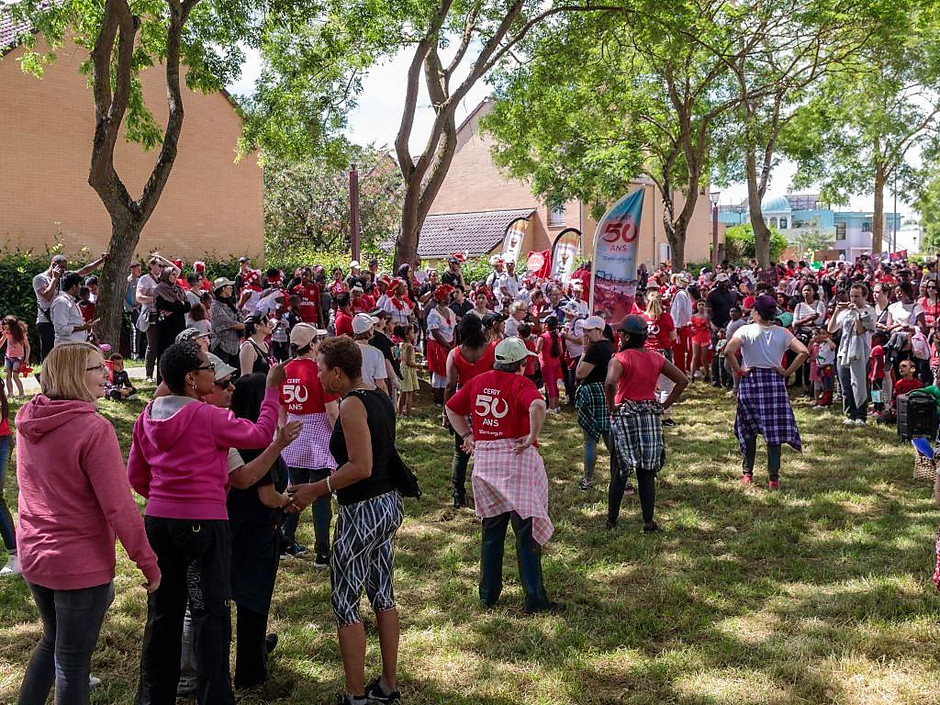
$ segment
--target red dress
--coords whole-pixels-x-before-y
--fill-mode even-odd
[[[697,344],[701,346],[708,346],[711,342],[711,332],[707,317],[694,314],[691,318],[691,323],[692,331],[691,340],[693,344]]]

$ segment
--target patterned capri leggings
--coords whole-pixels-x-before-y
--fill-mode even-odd
[[[394,557],[394,537],[403,519],[402,499],[396,490],[364,501],[340,507],[334,536],[331,565],[332,605],[338,625],[344,627],[360,622],[359,605],[362,589],[364,585],[374,613],[395,608],[393,585]]]

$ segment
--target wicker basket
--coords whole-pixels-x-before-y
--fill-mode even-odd
[[[937,461],[936,459],[931,459],[915,451],[914,458],[914,465],[913,476],[914,480],[922,480],[926,479],[933,480],[935,476]]]

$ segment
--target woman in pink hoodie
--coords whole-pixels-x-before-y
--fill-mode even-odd
[[[234,705],[229,661],[231,636],[231,539],[226,502],[230,482],[228,460],[229,449],[264,449],[273,441],[279,406],[279,388],[285,379],[282,365],[272,366],[266,381],[267,388],[257,422],[237,418],[229,411],[201,401],[213,391],[216,369],[201,349],[189,341],[172,345],[161,354],[160,373],[171,394],[157,398],[148,405],[135,424],[127,471],[133,489],[147,499],[145,526],[150,543],[156,553],[163,576],[162,585],[149,598],[137,700],[142,705],[174,705],[180,673],[181,633],[187,598],[192,611],[197,677],[197,700],[198,704]]]
[[[19,508],[18,555],[21,569],[33,595],[43,623],[43,633],[29,663],[19,697],[19,705],[42,705],[54,683],[57,703],[88,704],[91,656],[107,609],[112,600],[115,569],[115,534],[145,576],[147,592],[155,592],[162,577],[124,473],[124,462],[114,428],[108,420],[96,413],[95,401],[105,395],[106,368],[100,351],[89,343],[68,343],[56,346],[45,360],[42,373],[42,392],[22,407],[16,417]]]

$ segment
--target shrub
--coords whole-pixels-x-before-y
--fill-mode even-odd
[[[743,264],[755,256],[755,239],[752,225],[748,223],[729,227],[726,231],[726,241],[727,259],[734,264]],[[770,247],[770,262],[777,262],[788,246],[787,240],[775,228],[770,227],[771,234]]]

